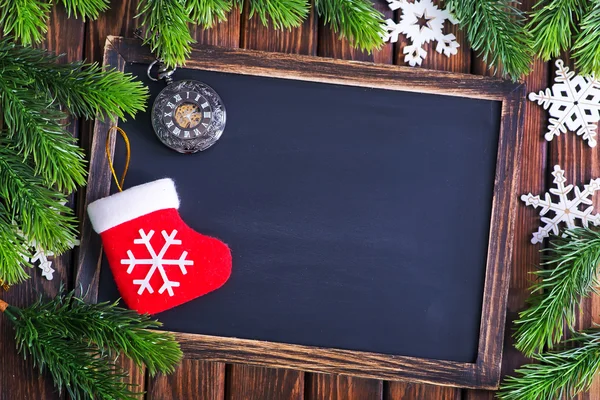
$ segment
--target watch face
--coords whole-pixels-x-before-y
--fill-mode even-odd
[[[192,153],[204,150],[213,145],[220,137],[224,130],[226,119],[226,111],[221,99],[215,91],[207,85],[200,82],[190,80],[174,82],[161,91],[155,100],[152,112],[152,120],[154,129],[159,139],[170,148],[183,153]]]

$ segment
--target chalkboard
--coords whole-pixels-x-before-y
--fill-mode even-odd
[[[511,205],[498,203],[499,176],[511,187],[519,144],[517,106],[507,118],[507,104],[519,86],[492,79],[479,81],[480,96],[460,95],[449,90],[408,90],[305,79],[296,79],[224,68],[189,68],[176,70],[175,80],[192,79],[207,83],[219,93],[227,108],[227,126],[220,140],[209,150],[191,155],[181,155],[162,145],[153,132],[149,110],[119,124],[128,134],[133,151],[125,188],[166,177],[174,179],[181,201],[180,214],[189,226],[204,234],[220,238],[230,246],[234,260],[231,278],[221,289],[156,316],[167,330],[200,337],[235,338],[256,342],[325,349],[475,366],[482,363],[482,343],[491,332],[501,339],[494,352],[501,352],[505,295],[486,286],[491,278],[505,293],[508,265],[490,264],[490,254],[504,254],[511,245],[512,233],[493,224],[493,207],[510,211],[501,218],[511,223]],[[121,68],[142,80],[150,89],[152,99],[166,86],[148,79],[146,58],[126,60]],[[97,301],[116,300],[119,295],[105,259],[100,268]],[[462,386],[481,387],[497,385],[497,376],[477,376],[477,380],[440,382]],[[486,317],[485,303],[499,299],[501,321]],[[114,158],[117,171],[124,167],[125,147],[117,140]],[[234,54],[229,51],[210,48],[198,60]],[[400,371],[398,378],[422,380]],[[420,71],[402,69],[403,74],[419,76]],[[489,94],[499,86],[504,97]],[[455,79],[440,73],[439,80]],[[112,185],[104,178],[104,191]],[[238,59],[240,69],[249,65]],[[304,68],[315,60],[306,58]],[[501,153],[510,159],[499,162]],[[458,88],[466,83],[454,80]],[[412,83],[393,77],[405,85]],[[505,126],[512,119],[510,131]]]

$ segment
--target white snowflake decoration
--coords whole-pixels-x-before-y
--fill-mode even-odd
[[[567,67],[565,67],[563,61],[559,59],[555,63],[557,68],[555,82],[552,87],[538,93],[529,93],[529,99],[538,103],[548,110],[550,116],[549,120],[548,131],[545,135],[545,139],[549,141],[568,130],[574,132],[588,142],[589,147],[595,147],[597,143],[596,136],[597,123],[600,119],[600,82],[592,76],[588,77],[577,75]]]
[[[576,220],[580,220],[583,226],[588,227],[589,223],[597,226],[600,225],[600,214],[592,214],[593,208],[593,202],[589,198],[595,191],[600,190],[600,178],[591,180],[589,184],[584,186],[583,192],[578,188],[570,184],[565,186],[566,179],[564,176],[564,171],[556,164],[552,174],[557,188],[552,188],[545,194],[544,199],[530,194],[521,196],[521,200],[525,202],[527,206],[541,207],[540,215],[542,221],[545,225],[539,228],[537,232],[533,233],[532,244],[541,243],[544,238],[548,237],[551,231],[555,234],[559,234],[559,223],[565,222],[568,228],[574,228]],[[567,195],[575,188],[574,198],[570,200]],[[550,218],[544,216],[550,211],[554,212],[554,217]],[[554,203],[552,201],[551,194],[558,197],[558,202]],[[583,210],[580,209],[580,205],[591,205]]]
[[[51,251],[45,251],[35,240],[31,240],[28,244],[24,245],[23,256],[24,261],[33,264],[38,262],[38,266],[42,271],[42,275],[48,280],[52,280],[55,271],[52,267],[53,261],[48,258],[56,255]],[[72,249],[76,246],[80,246],[80,241],[76,239],[73,241],[68,243],[68,247]],[[18,233],[26,240],[24,234],[18,229]],[[33,253],[31,256],[27,255]]]
[[[386,33],[383,38],[384,42],[390,41],[393,43],[397,42],[401,33],[406,35],[411,44],[404,47],[403,51],[405,55],[404,61],[408,62],[410,66],[421,65],[423,59],[427,56],[427,52],[423,49],[423,45],[432,41],[437,41],[436,51],[447,56],[457,54],[459,45],[454,34],[443,34],[444,23],[446,19],[453,24],[459,23],[447,10],[438,8],[431,0],[418,0],[411,2],[404,0],[387,0],[391,9],[395,11],[401,9],[402,13],[399,24],[390,18],[386,20]]]
[[[180,282],[169,280],[164,266],[178,266],[183,275],[187,274],[186,266],[194,265],[192,260],[186,260],[187,255],[187,251],[183,251],[179,259],[165,259],[164,257],[171,245],[181,245],[181,240],[175,239],[178,230],[173,230],[169,236],[165,230],[161,232],[164,239],[164,244],[159,253],[156,253],[150,242],[154,234],[154,230],[150,230],[147,235],[143,229],[139,229],[140,238],[134,240],[134,244],[144,244],[150,258],[140,259],[136,258],[131,250],[127,250],[128,259],[122,259],[120,264],[129,265],[126,273],[131,274],[136,266],[141,265],[151,265],[144,279],[137,279],[133,280],[134,285],[139,285],[138,295],[143,294],[147,290],[150,294],[154,293],[154,289],[151,284],[150,281],[156,271],[160,273],[163,283],[157,293],[161,294],[167,291],[170,296],[174,295],[173,287],[180,287]]]

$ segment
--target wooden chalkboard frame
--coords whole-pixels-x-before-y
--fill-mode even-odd
[[[303,56],[204,46],[195,47],[185,68],[373,88],[436,94],[501,101],[502,108],[485,280],[477,360],[473,363],[467,363],[289,344],[184,333],[174,333],[180,342],[186,358],[281,368],[290,368],[313,372],[340,374],[388,380],[402,380],[467,388],[496,389],[499,383],[505,324],[506,308],[514,239],[515,210],[518,202],[517,186],[522,143],[523,107],[525,96],[525,85],[495,78],[395,66]],[[82,238],[77,260],[76,286],[88,292],[88,301],[96,302],[102,254],[100,236],[94,233],[86,213],[82,213],[85,217],[82,223]],[[83,207],[109,194],[112,179],[105,154],[106,136],[111,123],[96,119],[90,158],[90,172]],[[154,60],[153,55],[136,40],[109,36],[106,42],[103,65],[123,71],[127,62],[148,63]]]

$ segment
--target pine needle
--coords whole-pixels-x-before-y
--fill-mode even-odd
[[[589,389],[594,378],[600,369],[600,331],[595,329],[580,333],[576,333],[572,339],[564,343],[560,350],[543,354],[536,354],[532,357],[539,362],[535,364],[527,364],[516,370],[517,377],[507,377],[500,387],[497,398],[503,400],[544,400],[568,398],[574,398],[577,394]]]
[[[187,0],[186,8],[193,22],[200,25],[205,28],[211,28],[217,23],[223,22],[227,19],[227,15],[231,10],[233,6],[232,0]]]
[[[114,361],[119,352],[134,359],[138,364],[149,362],[148,367],[151,372],[172,372],[182,356],[179,346],[171,334],[145,330],[145,328],[161,326],[159,322],[150,320],[147,315],[139,315],[132,311],[123,309],[109,303],[87,304],[80,298],[75,297],[73,293],[64,294],[61,287],[60,293],[53,299],[47,302],[40,300],[31,306],[23,309],[10,306],[4,312],[14,324],[16,343],[19,352],[32,358],[41,371],[47,369],[60,391],[65,390],[73,399],[128,400],[137,399],[142,393],[134,392],[135,386],[123,382],[127,375],[124,371],[115,365]]]
[[[77,19],[80,15],[84,21],[87,19],[96,20],[99,16],[99,14],[105,11],[109,8],[109,4],[110,0],[60,0],[64,6],[67,11],[67,14],[70,18],[73,14]]]
[[[384,17],[382,13],[375,9],[371,1],[367,0],[316,0],[315,5],[319,17],[323,19],[324,23],[330,25],[333,32],[339,32],[340,36],[347,39],[355,47],[368,52],[381,48],[383,44],[382,38],[385,33],[385,27]]]
[[[4,200],[6,208],[10,210],[7,217],[16,222],[15,230],[20,229],[25,238],[30,241],[35,240],[38,245],[45,249],[51,249],[59,254],[69,249],[71,244],[75,239],[77,222],[70,208],[63,205],[66,201],[65,196],[47,187],[42,179],[36,175],[33,169],[11,150],[5,141],[0,141],[0,197]],[[0,276],[3,280],[9,282],[6,276]]]
[[[567,50],[571,47],[572,34],[586,10],[590,2],[586,0],[541,0],[536,5],[527,26],[533,37],[533,48],[538,56],[546,61],[554,57],[558,57],[562,51]]]
[[[600,2],[595,1],[592,8],[583,18],[580,25],[580,32],[577,37],[572,49],[576,67],[581,75],[593,75],[600,78]]]
[[[289,29],[300,26],[306,18],[309,13],[310,7],[308,0],[250,0],[250,5],[249,18],[251,19],[256,13],[264,26],[268,26],[270,20],[275,29]]]
[[[26,258],[31,240],[47,251],[59,254],[69,249],[75,238],[77,222],[69,208],[64,206],[67,194],[86,183],[86,166],[83,152],[77,145],[76,139],[66,130],[67,112],[90,119],[132,115],[145,108],[148,95],[147,89],[129,75],[114,71],[104,71],[99,66],[79,63],[57,64],[58,57],[42,50],[17,45],[6,38],[0,40],[0,119],[4,128],[0,134],[0,280],[10,284],[20,283],[27,275],[22,265]]]
[[[0,0],[0,27],[4,36],[13,36],[22,44],[28,46],[42,41],[45,37],[47,30],[47,24],[51,7],[51,2],[47,0]]]
[[[192,22],[184,3],[182,0],[142,0],[138,6],[139,13],[136,18],[141,18],[141,25],[147,28],[144,33],[144,43],[149,45],[153,53],[169,67],[185,64],[185,61],[189,56],[191,52],[191,44],[195,42],[192,38],[187,24]]]
[[[0,276],[1,282],[10,285],[18,284],[28,278],[28,275],[24,269],[27,245],[23,236],[19,234],[15,226],[10,219],[8,211],[2,202],[0,202]]]
[[[136,81],[131,74],[124,74],[114,70],[105,72],[98,64],[86,64],[79,62],[59,64],[60,56],[56,56],[43,50],[18,46],[7,40],[0,40],[0,75],[21,77],[21,84],[30,85],[37,93],[46,93],[52,101],[61,105],[72,115],[88,119],[101,118],[116,116],[123,119],[127,113],[132,117],[136,112],[145,110],[148,95],[148,91],[140,81]]]
[[[509,76],[514,80],[520,79],[522,75],[527,75],[530,71],[532,59],[531,39],[530,35],[524,28],[524,14],[514,6],[515,2],[510,0],[449,0],[445,2],[447,8],[459,21],[460,27],[465,31],[471,46],[490,67],[494,73],[499,71],[505,76]]]
[[[519,319],[515,321],[517,328],[515,335],[516,342],[515,347],[527,356],[531,356],[536,352],[543,351],[545,346],[551,348],[560,341],[564,333],[564,322],[573,331],[576,314],[581,297],[585,297],[597,292],[598,281],[598,267],[600,263],[600,232],[586,228],[577,228],[565,231],[564,236],[553,237],[545,257],[544,268],[535,272],[539,279],[531,288],[532,294],[528,301],[529,307],[520,313]]]

